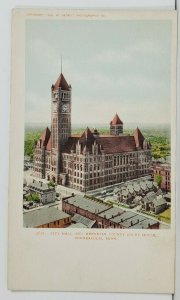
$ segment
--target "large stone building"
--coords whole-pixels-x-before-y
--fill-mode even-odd
[[[84,192],[90,190],[128,180],[146,175],[151,172],[151,146],[137,127],[132,135],[123,135],[123,123],[117,114],[110,123],[110,135],[100,135],[97,129],[90,130],[88,126],[81,135],[71,135],[71,87],[67,82],[62,73],[61,73],[55,84],[51,88],[51,132],[47,127],[42,134],[35,147],[34,154],[34,175],[40,178],[45,178],[49,180],[53,180],[59,184],[66,185]]]

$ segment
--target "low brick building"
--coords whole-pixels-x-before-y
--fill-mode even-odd
[[[33,210],[23,213],[23,221],[24,227],[29,228],[64,228],[70,225],[71,223],[71,216],[55,207],[44,207],[37,209]]]
[[[97,228],[120,228],[124,229],[131,228],[137,224],[144,222],[142,227],[145,229],[159,229],[159,222],[151,219],[147,217],[131,211],[127,211],[123,209],[118,207],[114,207],[111,205],[103,203],[100,201],[91,199],[87,197],[84,197],[80,195],[76,195],[62,200],[62,210],[67,213],[73,217],[76,213],[82,216],[91,219],[97,222],[93,225]]]
[[[156,181],[158,176],[160,176],[161,180],[160,186],[163,190],[170,191],[171,191],[171,170],[170,163],[154,163],[153,166],[153,173],[154,181]]]

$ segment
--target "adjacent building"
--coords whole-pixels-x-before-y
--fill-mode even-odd
[[[48,183],[44,183],[41,181],[32,180],[34,181],[31,184],[24,188],[25,191],[25,188],[28,189],[30,195],[31,194],[37,193],[38,194],[40,198],[40,202],[43,204],[47,204],[50,203],[55,202],[55,198],[56,192],[55,194],[55,189],[47,184]]]
[[[29,228],[64,228],[70,225],[71,223],[71,216],[65,212],[61,211],[56,207],[45,207],[41,208],[28,211],[23,213],[23,223],[24,227]]]
[[[141,210],[144,211],[148,212],[148,211],[153,213],[154,214],[158,214],[166,210],[167,208],[167,202],[163,195],[157,195],[157,194],[153,192],[148,192],[145,197],[142,199],[140,201]]]
[[[91,199],[88,197],[84,197],[80,195],[76,195],[62,200],[62,210],[72,216],[72,219],[77,218],[77,227],[81,226],[79,223],[79,218],[75,217],[77,214],[88,219],[95,221],[92,227],[99,228],[119,228],[123,229],[132,228],[137,225],[141,228],[148,229],[159,229],[159,222],[156,220],[152,220],[152,219],[137,213],[138,212],[127,211],[121,208],[106,204],[100,201]],[[72,227],[76,227],[75,223]]]
[[[171,192],[171,167],[170,163],[154,163],[153,166],[153,173],[154,181],[156,181],[159,176],[160,183],[160,186],[163,190]]]
[[[139,128],[136,128],[132,136],[123,134],[123,122],[116,113],[110,124],[109,135],[100,135],[97,129],[91,130],[87,127],[81,135],[71,135],[71,103],[72,99],[71,94],[72,90],[71,85],[68,84],[62,73],[61,73],[56,82],[51,88],[51,132],[48,127],[43,132],[34,149],[34,169],[33,167],[34,176],[51,180],[59,184],[66,185],[84,192],[120,182],[147,175],[151,173],[151,147],[149,143],[144,137]]]

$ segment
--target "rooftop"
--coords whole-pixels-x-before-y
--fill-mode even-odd
[[[148,229],[149,227],[154,225],[158,223],[158,220],[155,220],[147,218],[146,219],[131,227],[131,229]]]
[[[132,226],[141,222],[142,221],[147,219],[146,217],[138,214],[134,216],[125,220],[124,222],[121,222],[121,225],[126,228],[132,227]]]
[[[62,211],[61,211],[54,207],[44,207],[34,210],[33,210],[26,212],[23,213],[23,223],[24,227],[29,228],[37,227],[43,225],[59,220],[61,220],[65,218],[70,217],[68,214]]]
[[[96,214],[106,211],[108,208],[109,210],[109,205],[102,203],[99,202],[80,195],[76,195],[64,200],[63,201],[73,205],[75,206]]]
[[[61,73],[56,82],[53,86],[52,84],[52,90],[57,91],[60,87],[62,90],[69,91],[70,87],[67,82],[63,74]]]
[[[90,212],[94,213],[103,218],[111,221],[117,224],[119,224],[126,228],[144,228],[144,229],[148,228],[148,227],[158,223],[158,220],[154,220],[147,217],[141,214],[132,211],[126,210],[123,209],[118,207],[114,207],[96,202],[95,200],[89,199],[80,195],[76,195],[76,196],[66,199],[62,200],[68,203],[81,208]],[[93,221],[78,214],[75,214],[72,220],[76,222],[84,225],[89,228],[91,228],[87,226],[93,222]],[[75,225],[70,227],[76,227],[80,225],[75,226],[76,224]]]
[[[112,125],[120,125],[124,123],[120,120],[120,119],[117,113],[116,114],[113,119],[110,123]]]
[[[153,203],[155,207],[156,206],[157,207],[167,203],[165,199],[161,196],[158,196],[160,197],[155,197],[157,198],[153,199]]]
[[[117,216],[118,214],[118,216],[122,214],[123,212],[124,214],[124,210],[120,208],[116,207],[113,207],[109,209],[104,212],[99,214],[99,216],[104,218],[109,219],[113,218],[113,216]]]
[[[46,191],[50,190],[54,191],[54,188],[50,186],[49,187],[47,183],[42,183],[44,182],[40,181],[33,180],[33,181],[28,187],[29,189],[33,188],[38,189],[45,192]]]
[[[83,224],[85,227],[90,228],[97,222],[86,217],[82,216],[78,214],[76,214],[72,217],[72,221],[74,222]]]
[[[129,211],[125,211],[124,213],[120,215],[110,219],[115,223],[122,224],[124,221],[136,216],[137,214],[133,212]]]
[[[67,227],[69,228],[87,228],[87,226],[82,223],[77,223],[73,224],[71,224],[71,225]]]

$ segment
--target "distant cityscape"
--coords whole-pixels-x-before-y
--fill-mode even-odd
[[[105,228],[134,229],[169,229],[171,220],[171,171],[170,148],[170,129],[168,125],[159,126],[158,130],[162,130],[163,133],[158,142],[158,137],[153,136],[153,125],[149,130],[147,123],[143,133],[136,123],[136,127],[132,132],[132,126],[125,126],[122,120],[116,112],[109,124],[102,124],[93,128],[86,127],[82,132],[81,125],[75,126],[72,131],[71,110],[71,86],[67,82],[62,72],[51,88],[51,100],[52,104],[50,129],[46,126],[45,130],[40,134],[43,124],[27,124],[25,132],[36,132],[30,139],[25,141],[23,197],[23,215],[24,227],[29,228]]]

